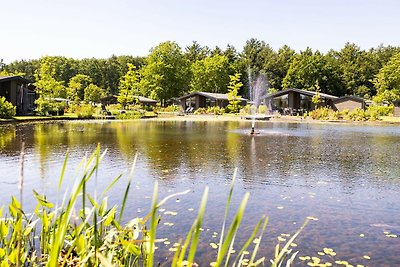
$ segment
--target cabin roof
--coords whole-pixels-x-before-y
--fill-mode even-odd
[[[333,103],[337,103],[342,102],[349,100],[351,100],[357,102],[362,103],[366,101],[364,98],[356,96],[348,95],[347,96],[343,96],[338,98],[333,101]]]
[[[32,82],[20,76],[0,76],[0,82],[5,82],[13,80],[17,80],[21,82],[26,84]]]
[[[318,93],[314,91],[310,91],[294,88],[290,88],[285,90],[284,90],[274,93],[266,95],[264,98],[273,98],[281,96],[289,93],[290,92],[296,92],[300,94],[310,96],[312,97],[316,95]],[[326,99],[331,99],[333,100],[338,98],[338,97],[331,95],[323,93],[319,93],[320,97]]]
[[[219,93],[201,92],[194,92],[180,97],[177,99],[182,100],[196,95],[200,95],[205,97],[208,98],[216,100],[228,100],[228,95],[226,94]],[[243,98],[238,98],[238,99],[243,101],[247,101],[247,99]]]

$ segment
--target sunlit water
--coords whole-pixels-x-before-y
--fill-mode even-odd
[[[232,207],[237,207],[245,192],[250,192],[250,199],[237,242],[243,242],[263,214],[270,218],[259,255],[271,259],[278,236],[284,233],[293,234],[310,215],[319,221],[311,221],[297,239],[294,251],[300,251],[298,256],[318,256],[326,261],[345,260],[355,265],[360,264],[372,266],[400,266],[398,254],[399,238],[388,237],[387,233],[400,235],[400,127],[333,124],[311,124],[256,122],[257,135],[249,135],[251,122],[247,121],[233,122],[162,122],[158,121],[102,122],[66,122],[11,125],[0,127],[0,200],[3,205],[8,204],[11,195],[18,195],[19,159],[21,143],[25,141],[24,209],[32,209],[36,206],[31,193],[32,189],[45,194],[54,202],[61,201],[62,193],[57,192],[58,180],[67,149],[70,155],[62,191],[69,190],[79,172],[79,164],[85,155],[90,155],[99,142],[102,151],[107,150],[98,175],[91,183],[89,191],[97,190],[98,196],[120,173],[125,174],[108,194],[110,204],[121,204],[128,177],[127,173],[136,153],[138,157],[125,216],[126,221],[137,216],[144,217],[149,209],[154,182],[159,181],[160,198],[189,189],[190,193],[171,200],[163,207],[158,237],[168,237],[171,244],[158,243],[161,256],[157,259],[163,263],[171,259],[172,252],[167,251],[175,241],[184,237],[195,217],[204,188],[209,185],[210,191],[198,259],[201,266],[207,266],[216,253],[209,243],[218,243],[225,204],[235,166],[238,170]],[[338,254],[334,257],[320,256],[316,253],[330,247]],[[297,265],[306,265],[298,260]],[[367,254],[371,259],[364,259]]]

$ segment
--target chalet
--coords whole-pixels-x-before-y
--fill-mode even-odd
[[[317,92],[312,91],[308,91],[294,88],[283,90],[278,92],[266,95],[263,100],[269,108],[269,113],[278,112],[287,115],[301,114],[306,111],[309,111],[315,109],[315,105],[312,101],[312,98],[317,95]],[[320,98],[320,102],[318,105],[318,107],[324,106],[333,107],[333,101],[337,99],[338,97],[331,95],[322,93],[318,93]]]
[[[188,94],[178,98],[184,111],[192,111],[201,108],[216,106],[224,108],[229,104],[228,95],[219,93],[199,92],[195,92]],[[247,99],[239,98],[241,106],[247,105]]]
[[[361,109],[365,109],[366,105],[366,103],[365,99],[360,97],[354,96],[343,96],[333,100],[333,109],[340,112],[347,109],[348,110],[353,110],[357,108]]]
[[[30,81],[22,77],[18,76],[0,76],[0,97],[5,97],[6,100],[11,103],[16,107],[16,115],[25,115],[29,114],[33,112],[35,108],[34,102],[36,98],[36,94],[31,85],[30,86]]]

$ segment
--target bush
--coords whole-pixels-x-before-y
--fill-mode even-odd
[[[35,102],[36,106],[37,104],[36,112],[40,115],[45,116],[49,114],[53,110],[53,106],[51,102],[50,101],[43,98],[38,98]]]
[[[346,111],[345,115],[344,113],[344,119],[348,120],[359,121],[364,121],[369,120],[370,116],[369,114],[362,109],[358,108],[355,109],[349,112]]]
[[[13,104],[9,102],[4,98],[6,97],[1,97],[0,100],[0,118],[6,118],[4,119],[11,118],[16,115],[16,107],[12,105]]]
[[[392,105],[386,106],[376,105],[372,105],[367,107],[367,112],[371,113],[372,114],[376,113],[379,116],[387,116],[391,114],[393,114],[394,108],[394,106]]]
[[[131,110],[133,111],[124,112],[116,115],[116,118],[119,119],[140,119],[145,113],[145,111],[139,110]]]
[[[88,104],[83,104],[74,108],[75,110],[74,112],[77,114],[78,118],[85,119],[87,119],[92,118],[94,113],[95,113],[95,109],[92,105]]]
[[[315,120],[328,120],[329,118],[330,109],[327,107],[322,107],[318,108],[309,112],[309,116],[310,116]]]
[[[63,102],[57,102],[42,98],[38,98],[35,102],[37,105],[36,111],[38,114],[43,116],[50,115],[54,116],[59,115],[64,115],[64,112],[66,108],[66,104]]]
[[[157,111],[160,112],[178,112],[182,110],[182,107],[177,105],[170,105],[166,107],[157,107]]]
[[[207,108],[199,108],[195,110],[193,114],[197,115],[206,114],[207,114]]]

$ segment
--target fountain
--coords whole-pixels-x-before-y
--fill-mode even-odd
[[[250,100],[252,101],[252,105],[250,108],[250,115],[245,117],[246,119],[251,120],[251,128],[250,135],[259,134],[255,129],[255,124],[256,120],[269,120],[271,116],[266,114],[258,114],[257,112],[262,101],[265,97],[267,93],[268,81],[267,77],[262,74],[258,74],[257,78],[253,82],[250,68],[249,71],[249,84]]]

